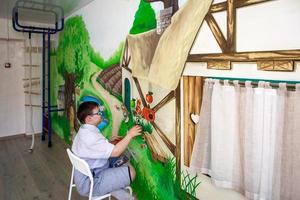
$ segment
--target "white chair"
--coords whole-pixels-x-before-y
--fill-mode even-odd
[[[72,164],[72,171],[70,184],[69,191],[68,200],[71,200],[72,188],[77,186],[73,183],[74,173],[74,171],[75,169],[82,173],[83,174],[89,177],[90,181],[91,181],[90,188],[89,196],[89,200],[101,200],[106,198],[110,198],[108,199],[111,200],[111,194],[106,194],[102,196],[92,197],[93,189],[93,184],[94,184],[93,180],[93,176],[88,165],[86,161],[80,158],[73,154],[69,148],[68,147],[67,151],[69,158]],[[129,191],[130,195],[132,195],[132,191],[131,187],[127,187],[125,188]]]

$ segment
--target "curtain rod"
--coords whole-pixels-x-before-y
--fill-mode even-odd
[[[233,81],[238,81],[239,85],[244,86],[246,81],[251,81],[251,85],[256,86],[258,86],[259,81],[269,82],[271,87],[273,88],[277,88],[279,87],[279,83],[285,83],[288,81],[281,81],[271,82],[267,80],[241,80],[230,78],[229,79],[225,78],[208,77],[205,77],[205,79],[209,78],[213,79],[217,79],[221,81],[219,82],[223,84],[225,80],[229,80],[227,81],[231,84],[233,84]],[[294,82],[296,83],[287,83],[286,85],[288,89],[294,91],[296,88],[296,84],[299,84],[299,82]]]

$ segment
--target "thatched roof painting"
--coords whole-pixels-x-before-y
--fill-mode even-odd
[[[122,92],[122,72],[121,67],[117,64],[116,64],[102,71],[99,75],[97,79],[100,84],[113,95],[119,98],[121,98]]]

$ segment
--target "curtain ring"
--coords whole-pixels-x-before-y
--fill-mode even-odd
[[[260,88],[264,88],[265,82],[266,81],[259,81],[258,84],[259,89]]]
[[[286,83],[282,83],[282,82],[278,84],[280,89],[283,90],[285,90],[287,88],[287,84]]]
[[[213,81],[215,85],[219,85],[220,84],[220,80],[218,79],[213,79]]]
[[[245,80],[245,87],[248,88],[252,88],[252,81],[247,80],[246,82]]]
[[[272,88],[270,84],[270,82],[264,82],[264,87],[268,89],[271,89]]]
[[[295,88],[297,92],[300,92],[300,84],[299,83],[295,85]]]
[[[224,80],[224,82],[223,82],[225,86],[229,86],[229,80]]]

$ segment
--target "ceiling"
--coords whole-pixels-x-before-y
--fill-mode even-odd
[[[34,1],[36,2],[52,4],[63,8],[65,17],[71,14],[75,11],[83,7],[93,1],[94,0],[31,0],[29,1]],[[17,0],[0,0],[0,18],[11,18],[12,12],[12,10]],[[39,19],[43,18],[43,15],[42,17],[40,12],[40,14],[34,13],[27,13],[27,15],[26,19],[30,20],[31,21],[36,21]],[[25,1],[27,0],[23,0],[21,1]]]

